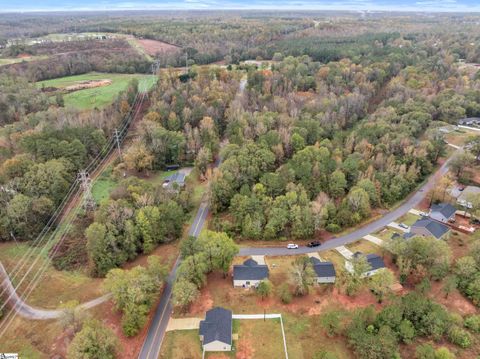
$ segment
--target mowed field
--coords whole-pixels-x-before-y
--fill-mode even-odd
[[[110,84],[102,86],[84,89],[68,93],[63,96],[66,107],[71,107],[83,110],[97,108],[101,108],[111,104],[119,93],[127,88],[129,83],[133,79],[139,79],[139,90],[148,90],[153,86],[156,79],[152,75],[136,74],[126,74],[96,73],[92,72],[87,74],[72,76],[37,82],[38,88],[47,87],[54,87],[61,90],[69,86],[77,85],[83,82],[90,81],[111,80]]]

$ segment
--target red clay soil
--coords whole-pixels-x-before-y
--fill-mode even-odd
[[[251,342],[251,337],[250,333],[244,333],[239,339],[237,347],[236,358],[237,359],[248,359],[253,358],[254,351],[253,346]]]
[[[152,56],[154,56],[158,53],[171,53],[179,50],[178,46],[173,45],[163,42],[155,40],[145,39],[138,39],[137,41],[142,47],[146,53]]]
[[[478,311],[477,307],[471,302],[456,290],[448,295],[448,298],[445,297],[445,293],[443,291],[443,282],[431,282],[431,289],[428,295],[437,302],[447,307],[449,311],[457,313],[463,315],[461,316],[467,315],[476,314]]]

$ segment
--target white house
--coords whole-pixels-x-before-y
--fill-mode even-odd
[[[219,307],[215,307],[207,312],[205,320],[200,322],[199,333],[202,346],[204,351],[231,351],[232,347],[232,311]]]
[[[259,283],[269,277],[269,270],[267,265],[263,264],[258,264],[254,259],[248,259],[241,265],[233,265],[233,283],[234,287],[245,287],[245,288],[258,286]]]
[[[334,283],[336,279],[336,272],[332,262],[321,262],[318,258],[312,257],[310,258],[314,270],[316,275],[316,280],[317,284]]]
[[[370,270],[369,270],[362,275],[364,277],[368,277],[373,275],[377,273],[377,272],[386,268],[383,260],[379,255],[373,254],[364,255],[364,254],[360,252],[356,252],[353,256],[353,260],[358,257],[361,256],[365,256],[370,266]],[[353,266],[351,261],[346,261],[345,264],[346,269],[351,273],[353,273]]]

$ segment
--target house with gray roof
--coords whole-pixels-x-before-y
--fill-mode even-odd
[[[450,194],[457,199],[457,203],[460,205],[471,209],[473,205],[472,201],[474,197],[480,195],[480,187],[474,186],[467,186],[463,189],[458,187],[454,188],[450,191]]]
[[[232,345],[232,311],[220,307],[216,307],[206,312],[206,316],[205,320],[200,321],[199,333],[202,346],[204,351],[231,351]]]
[[[370,269],[364,273],[363,273],[362,277],[368,277],[373,275],[386,268],[385,264],[384,263],[383,258],[376,254],[368,254],[366,255],[361,252],[357,252],[353,254],[353,258],[357,258],[364,255],[367,261],[370,266]],[[351,273],[353,272],[353,266],[351,262],[352,261],[346,261],[345,268]]]
[[[424,217],[416,221],[411,227],[409,232],[416,234],[416,235],[431,236],[435,237],[437,239],[444,239],[448,238],[450,231],[449,227],[442,223],[433,220],[429,218]]]
[[[454,221],[455,219],[456,208],[450,204],[446,203],[438,203],[440,204],[435,204],[431,206],[430,210],[429,217],[435,220],[440,222],[447,223],[450,221]]]
[[[181,188],[185,186],[185,179],[186,177],[185,173],[177,172],[165,178],[163,183],[163,187],[170,190],[173,190]]]
[[[312,257],[310,259],[312,263],[313,268],[316,275],[315,279],[317,284],[334,283],[336,279],[336,272],[333,263],[329,262],[321,262],[318,258]]]
[[[247,259],[242,265],[233,265],[233,283],[234,287],[242,287],[246,288],[251,287],[257,287],[260,282],[269,278],[269,270],[267,265],[263,264],[258,264],[255,260],[251,259]]]

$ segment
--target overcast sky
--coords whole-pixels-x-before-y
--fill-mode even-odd
[[[397,11],[446,11],[469,12],[480,12],[480,0],[355,0],[320,1],[308,0],[229,0],[225,1],[217,0],[124,0],[117,1],[109,0],[5,0],[0,0],[0,12],[23,11],[72,11],[95,10],[191,10],[252,9],[277,10],[306,10],[310,9],[323,10],[374,10]]]

